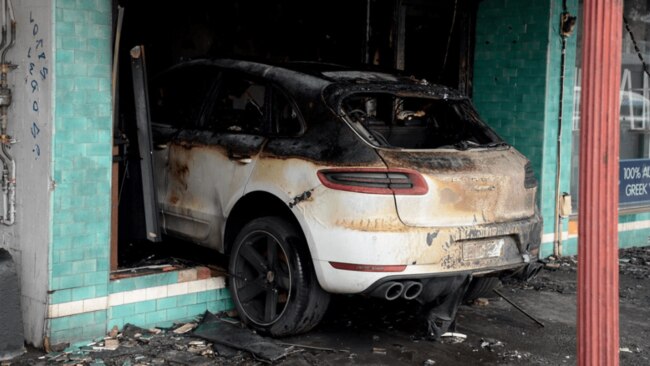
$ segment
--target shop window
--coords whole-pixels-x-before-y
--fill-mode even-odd
[[[624,16],[620,95],[620,155],[619,184],[619,202],[622,209],[632,207],[650,207],[650,77],[646,68],[650,60],[650,25],[646,20],[650,13],[650,4],[646,2],[624,2]],[[574,89],[574,111],[572,141],[571,178],[571,191],[573,208],[577,212],[578,203],[578,177],[579,149],[581,74],[580,56],[577,60],[576,81]],[[578,56],[581,51],[580,40],[578,46]],[[578,33],[578,41],[582,38]]]

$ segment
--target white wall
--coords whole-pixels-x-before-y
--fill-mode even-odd
[[[0,225],[0,246],[9,250],[17,264],[22,290],[23,322],[25,326],[25,339],[36,347],[42,345],[47,296],[50,231],[51,165],[52,117],[53,59],[54,55],[52,0],[12,0],[17,22],[17,44],[7,53],[7,60],[18,67],[9,73],[9,83],[13,93],[13,101],[9,111],[8,133],[18,141],[11,149],[17,163],[17,212],[15,225],[11,227]]]

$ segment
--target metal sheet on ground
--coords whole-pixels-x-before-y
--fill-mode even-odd
[[[206,313],[203,322],[194,330],[193,335],[219,344],[249,352],[257,359],[267,361],[274,362],[285,357],[294,352],[294,347],[282,347],[272,340],[261,336],[247,328],[243,328],[238,324],[234,324],[224,321],[212,314]]]

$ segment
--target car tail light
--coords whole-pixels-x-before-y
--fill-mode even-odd
[[[416,171],[404,169],[357,168],[341,168],[337,169],[330,169],[318,171],[318,176],[323,185],[332,189],[362,193],[379,194],[414,195],[425,195],[428,191],[428,187],[422,175]]]
[[[355,271],[366,272],[401,272],[406,269],[406,265],[370,265],[358,264],[335,262],[329,262],[332,267],[336,269],[343,270]]]

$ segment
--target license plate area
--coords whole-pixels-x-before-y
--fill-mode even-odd
[[[490,239],[474,241],[464,241],[462,244],[462,257],[463,261],[469,261],[493,258],[497,258],[502,256],[507,242],[507,238],[493,238],[495,239]]]

